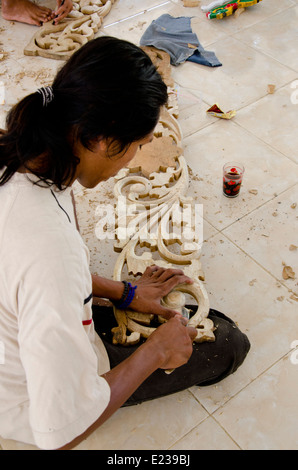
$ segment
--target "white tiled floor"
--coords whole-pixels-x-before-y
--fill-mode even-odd
[[[204,242],[202,260],[211,306],[231,316],[251,340],[251,350],[245,362],[237,372],[217,385],[201,389],[196,387],[174,395],[133,407],[121,409],[88,439],[79,445],[77,449],[185,449],[283,449],[298,449],[298,410],[297,395],[298,379],[297,352],[290,346],[298,337],[298,250],[289,250],[290,245],[298,245],[298,138],[295,130],[298,120],[298,66],[297,58],[298,24],[298,0],[266,0],[246,10],[238,19],[231,17],[219,21],[207,19],[199,7],[185,8],[182,0],[116,0],[111,12],[106,18],[101,32],[138,43],[142,34],[152,21],[165,12],[175,16],[192,16],[192,27],[204,47],[215,52],[223,66],[214,69],[188,62],[172,69],[179,94],[179,120],[183,133],[184,154],[193,173],[188,193],[204,205]],[[40,86],[49,84],[61,62],[35,57],[23,57],[23,48],[35,31],[35,27],[0,20],[1,47],[8,55],[0,63],[0,79],[6,84],[6,103],[1,106],[0,126],[4,121],[5,113],[16,100]],[[240,197],[230,200],[221,194],[221,170],[223,162],[237,160],[244,163],[246,170]],[[104,255],[93,249],[91,269],[109,277],[117,256],[107,244]],[[226,121],[207,116],[205,110],[214,103],[219,103],[224,110],[234,109],[238,112],[233,120]],[[94,222],[93,191],[86,191],[86,201],[90,202],[85,218],[88,224]],[[291,265],[296,274],[295,279],[284,280],[282,276],[283,264]],[[29,447],[10,441],[0,440],[3,449],[21,449]],[[96,193],[108,194],[114,185],[110,180]],[[276,86],[275,94],[267,94],[268,83]],[[87,243],[89,230],[85,228]],[[47,0],[47,6],[56,2]]]

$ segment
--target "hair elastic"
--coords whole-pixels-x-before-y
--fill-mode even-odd
[[[43,107],[47,106],[52,100],[53,100],[54,96],[53,90],[51,86],[46,86],[48,87],[42,87],[37,90],[37,93],[39,93],[42,95],[43,101]]]

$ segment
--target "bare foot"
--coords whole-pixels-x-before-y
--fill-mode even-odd
[[[39,6],[29,0],[2,0],[2,15],[5,20],[16,21],[29,24],[41,26],[45,22],[52,20],[56,14],[52,10],[46,7]]]

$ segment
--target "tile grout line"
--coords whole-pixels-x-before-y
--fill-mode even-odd
[[[283,63],[277,59],[273,56],[266,52],[262,49],[259,49],[254,47],[249,44],[238,38],[234,37],[235,34],[239,34],[238,33],[234,33],[230,35],[229,36],[229,37],[234,39],[234,40],[238,41],[242,44],[254,51],[259,53],[266,57],[271,59],[280,65],[298,74],[298,71],[295,69]]]
[[[256,104],[263,99],[271,95],[267,92],[264,95],[259,97],[260,98],[255,99],[248,103],[244,105],[237,109],[237,113],[238,111],[242,111],[246,108],[253,105],[254,104]],[[278,91],[285,87],[291,85],[289,84],[293,83],[293,80],[291,80],[279,86],[277,86],[275,90]],[[235,119],[233,122],[237,122]]]
[[[195,426],[182,437],[184,437],[188,435],[195,427],[201,424],[206,421],[207,418],[210,417],[217,423],[232,440],[241,450],[241,447],[230,435],[216,419],[213,415],[213,414],[208,412],[202,404],[197,400],[201,407],[202,405],[203,409],[205,409],[208,414],[205,419],[203,419],[200,423]],[[221,230],[219,230],[216,228],[211,224],[210,224],[216,231],[217,232],[216,234],[222,233],[224,237],[225,236],[229,241],[229,237],[223,233],[224,229],[225,231],[227,227]],[[274,198],[273,198],[270,200],[265,202],[256,208],[249,212],[249,214],[254,212],[257,209],[261,207],[272,200],[274,200]],[[250,382],[251,383],[262,375],[267,370],[269,370],[272,365],[269,367]],[[234,397],[242,390],[247,387],[248,384],[235,394]],[[248,104],[242,108],[239,109],[242,109],[247,106],[255,102],[253,100],[253,102]],[[240,247],[237,247],[242,251],[248,256]],[[206,127],[213,124],[213,123],[211,123],[206,126],[203,127]],[[237,246],[232,240],[230,240],[233,244]],[[257,24],[263,20],[261,20],[254,24]],[[175,443],[171,445],[170,448],[173,447],[173,446]],[[181,438],[176,441],[176,442],[180,442],[179,441]],[[277,362],[283,358],[280,358],[280,359],[275,362]],[[295,5],[292,5],[292,6],[288,8],[291,8]],[[274,16],[276,15],[270,15],[270,17]],[[242,127],[241,125],[237,123],[240,127]],[[249,27],[245,28],[242,29],[248,29]],[[261,99],[265,97],[262,97],[258,99]],[[281,195],[284,191],[280,193]],[[228,36],[232,36],[234,35],[230,35]],[[281,155],[284,155],[281,153],[280,151]],[[208,223],[210,223],[207,219]],[[255,260],[252,261],[256,262]],[[195,399],[197,398],[195,397],[194,397]],[[213,122],[215,123],[216,121]],[[264,269],[262,266],[261,267]],[[282,65],[284,65],[283,63]],[[197,130],[196,132],[198,132]],[[248,215],[247,213],[246,215]],[[243,217],[245,217],[244,215]],[[233,223],[235,223],[234,221]],[[232,225],[231,223],[230,225]],[[212,236],[214,236],[213,234]],[[232,396],[231,398],[233,398]],[[218,409],[220,409],[219,407]],[[247,132],[247,129],[246,130]]]
[[[284,281],[278,278],[266,268],[258,261],[254,258],[248,253],[243,249],[235,242],[231,239],[225,234],[221,232],[222,235],[226,238],[234,245],[243,253],[262,269],[264,271],[270,276],[277,282],[285,288],[288,292],[288,294],[292,294],[295,292],[285,284]]]
[[[230,434],[216,418],[213,413],[217,413],[221,409],[223,409],[226,405],[228,403],[236,397],[242,392],[249,386],[269,371],[273,367],[281,361],[288,356],[292,349],[290,347],[290,350],[275,361],[261,372],[248,383],[245,385],[232,396],[221,405],[213,411],[209,412],[194,394],[189,390],[188,390],[193,396],[198,403],[208,414],[204,419],[182,437],[177,442],[186,436],[194,429],[202,423],[207,420],[207,418],[211,417],[238,447],[242,450],[244,449],[240,445]]]
[[[281,12],[291,9],[289,8],[294,8],[298,5],[295,4],[293,5],[291,5],[281,10],[283,11],[279,12],[281,11],[275,12],[277,13],[270,14],[264,18],[260,19],[261,20],[256,20],[256,22],[251,24],[250,25],[241,27],[238,31],[230,33],[224,33],[226,37],[226,38],[231,37],[234,39],[237,39],[233,36],[240,33],[244,30],[244,31],[257,25],[273,17],[274,16],[280,15]],[[216,43],[218,40],[211,42],[206,44],[206,47],[208,47]],[[241,41],[242,43],[247,45],[247,44]]]
[[[213,414],[208,411],[205,407],[193,393],[188,389],[188,391],[201,407],[205,410],[208,415],[198,423],[195,425],[187,432],[181,437],[174,442],[167,450],[169,450],[180,441],[190,434],[195,428],[202,425],[209,418],[215,421],[216,423],[224,432],[235,444],[242,451],[241,447],[234,439],[229,433],[216,419],[213,415]]]
[[[284,360],[289,354],[292,350],[291,346],[289,350],[289,351],[285,353],[277,359],[271,364],[269,365],[255,377],[251,379],[251,381],[245,385],[240,389],[232,396],[229,398],[221,405],[215,410],[211,413],[208,414],[216,419],[213,415],[213,414],[217,412],[221,409],[225,407],[226,404],[232,400],[244,390],[252,384],[257,380],[261,378],[262,376],[268,372],[280,362]]]
[[[294,187],[298,185],[298,183],[293,183],[293,184],[285,189],[275,196],[262,203],[242,216],[238,218],[234,221],[229,224],[225,227],[221,229],[218,229],[207,217],[203,217],[203,219],[207,221],[212,227],[213,228],[219,232],[217,233],[223,233],[223,231],[229,228],[234,224],[238,222],[249,215],[252,214],[259,209],[263,207],[268,203],[272,202],[273,201],[277,198],[282,195],[287,191],[291,190]]]
[[[239,449],[239,450],[243,450],[243,449],[240,445],[232,436],[215,417],[211,413],[211,417],[215,422],[228,436],[234,443]]]
[[[297,162],[287,155],[282,152],[278,149],[271,145],[260,137],[255,134],[244,126],[244,125],[238,122],[237,119],[233,119],[233,123],[241,128],[251,135],[256,139],[270,148],[288,159],[292,162],[297,164]],[[244,105],[237,109],[237,113],[244,110],[249,107],[259,102],[269,96],[269,93],[265,93],[264,95]],[[208,123],[204,125],[198,129],[191,132],[184,138],[190,137],[204,129],[209,126],[218,122],[218,120],[214,120],[213,122]],[[291,80],[279,86],[276,90],[280,90],[290,85],[294,82]],[[202,99],[201,101],[207,106],[212,106]],[[189,109],[192,105],[186,107],[183,109]],[[177,81],[178,86],[183,86],[178,83]],[[178,123],[179,121],[179,115],[178,117]]]
[[[282,156],[286,158],[291,162],[297,165],[298,167],[298,163],[290,157],[278,149],[274,147],[270,144],[262,139],[262,138],[258,136],[248,129],[242,125],[238,122],[235,121],[234,124],[235,124],[247,132],[255,138],[260,141],[260,142],[276,152],[277,152]],[[261,98],[262,99],[265,97]]]
[[[205,220],[211,225],[213,229],[215,229],[217,233],[212,234],[206,239],[205,239],[203,243],[207,242],[216,236],[221,235],[223,236],[230,242],[235,246],[246,256],[250,259],[258,266],[277,282],[285,288],[288,292],[288,294],[295,292],[290,288],[287,285],[282,279],[279,279],[252,256],[248,253],[242,248],[226,234],[223,232],[234,224],[263,207],[268,203],[271,202],[279,196],[291,189],[298,184],[298,183],[294,183],[291,187],[288,188],[283,191],[277,196],[265,202],[248,213],[239,218],[221,230],[219,230],[206,218],[202,218]]]
[[[228,236],[224,233],[223,232],[232,225],[240,220],[241,220],[247,215],[254,213],[255,210],[260,208],[269,202],[274,201],[275,197],[265,202],[256,208],[251,210],[248,214],[246,214],[239,219],[233,222],[223,229],[220,230],[216,228],[206,219],[207,222],[215,229],[217,233],[208,238],[210,238],[214,237],[216,235],[221,234],[235,245],[237,246],[238,245],[231,240],[230,240]],[[208,417],[211,417],[224,431],[231,439],[235,442],[234,440],[218,421],[216,419],[213,415],[213,414],[208,412],[201,403],[197,400],[200,405],[205,409],[208,414],[197,426],[198,426],[206,421]],[[262,372],[243,388],[240,391],[244,390],[248,385],[256,380],[256,378],[258,378],[265,372]],[[253,26],[253,25],[242,28],[241,30],[245,30]],[[238,248],[242,251],[249,257],[251,256],[246,253],[246,252],[239,247]],[[238,391],[237,393],[226,402],[227,403],[240,392]],[[239,109],[244,109],[245,107],[250,105],[255,102],[253,102]],[[293,4],[286,9],[293,8],[294,6]],[[216,122],[216,120],[212,123],[211,123],[204,127],[211,125]],[[282,194],[290,188],[289,188],[279,193]],[[169,2],[164,2],[164,3],[159,6],[161,6],[164,4],[171,3]],[[261,20],[254,24],[256,25],[258,24],[263,20]],[[276,363],[282,359],[283,358],[281,358],[274,362]],[[188,431],[185,435],[186,436],[192,431]],[[274,14],[268,17],[269,18],[278,14]],[[125,20],[120,20],[119,22],[115,22],[114,24],[120,22]],[[227,36],[230,37],[234,37],[231,34]],[[267,366],[269,367],[265,370],[269,370],[271,366]],[[219,409],[226,405],[225,404],[218,408]],[[241,127],[242,127],[239,123],[235,123]],[[144,13],[149,10],[144,10],[143,14]],[[255,263],[257,261],[252,258]],[[196,132],[200,132],[200,129],[197,131]],[[170,2],[172,3],[176,5],[174,2]],[[154,7],[158,9],[158,6]],[[259,99],[263,99],[265,97],[263,97]],[[0,444],[0,449],[2,449],[1,446]],[[249,132],[247,129],[245,131]],[[189,392],[192,394],[191,390]],[[191,430],[195,429],[196,425],[193,429]],[[240,447],[238,444],[236,446]],[[180,438],[178,441],[175,442],[179,442]],[[266,145],[270,145],[266,143]],[[280,151],[281,155],[284,155],[281,153]],[[173,443],[171,447],[174,445]],[[196,399],[195,395],[194,398]],[[136,16],[138,15],[133,15]],[[240,30],[239,33],[241,32]],[[237,33],[232,33],[235,34]]]
[[[171,0],[167,0],[160,4],[141,11],[133,15],[123,18],[119,20],[114,21],[113,23],[109,23],[104,26],[103,25],[103,29],[116,25],[116,24],[124,22],[136,17],[140,16],[144,14],[149,11],[159,8],[172,2],[169,1]]]
[[[179,438],[173,443],[169,446],[167,450],[171,450],[172,447],[184,438],[189,434],[198,426],[199,426],[207,420],[210,416],[210,414],[207,415],[209,416],[207,416],[198,423],[183,435]],[[197,403],[202,406],[199,402]],[[197,399],[196,401],[198,401]]]
[[[226,37],[233,37],[235,40],[234,35],[241,33],[244,29],[244,31],[254,27],[255,26],[275,16],[279,15],[283,12],[292,8],[294,8],[298,5],[294,4],[295,5],[291,5],[283,9],[282,10],[272,14],[270,14],[264,18],[261,19],[247,26],[244,26],[240,28],[237,32],[227,33],[226,32]],[[214,42],[206,44],[207,47],[210,47],[208,46],[214,44],[218,41],[214,41]],[[248,45],[242,41],[241,42],[246,45]]]

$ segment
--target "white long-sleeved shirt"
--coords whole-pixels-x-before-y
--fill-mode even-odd
[[[109,361],[104,345],[94,330],[92,319],[92,281],[89,269],[89,252],[76,228],[70,189],[60,192],[48,187],[40,187],[27,180],[37,181],[33,175],[16,173],[9,182],[0,187],[0,346],[0,436],[32,444],[44,449],[54,449],[64,445],[86,430],[102,413],[109,403],[110,395],[109,385],[100,375],[109,370]]]

